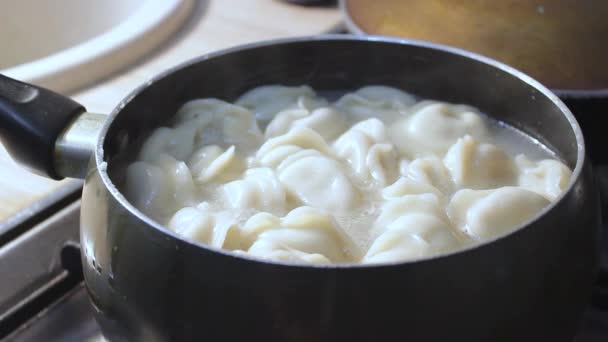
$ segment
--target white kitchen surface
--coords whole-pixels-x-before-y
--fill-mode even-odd
[[[133,89],[158,73],[181,62],[211,51],[260,40],[292,36],[309,35],[332,31],[340,26],[340,14],[336,8],[301,7],[278,0],[215,0],[207,1],[195,0],[196,5],[188,22],[167,42],[156,49],[127,68],[113,74],[113,76],[71,95],[91,112],[109,113],[120,100]],[[6,154],[5,150],[0,146],[0,223],[10,220],[25,212],[39,201],[53,192],[75,185],[73,179],[56,182],[28,173],[17,166]]]
[[[0,45],[4,47],[0,57],[0,72],[11,77],[63,92],[74,90],[98,80],[122,68],[156,48],[179,29],[188,18],[197,0],[110,0],[98,1],[64,0],[44,1],[30,0],[0,2],[0,13],[6,14],[2,17],[0,35]]]

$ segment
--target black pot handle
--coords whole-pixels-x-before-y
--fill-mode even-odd
[[[62,179],[63,177],[56,173],[54,165],[54,152],[56,140],[68,123],[85,110],[82,105],[66,97],[44,88],[18,81],[0,74],[0,140],[11,156],[21,164],[29,168],[32,172],[55,179]]]

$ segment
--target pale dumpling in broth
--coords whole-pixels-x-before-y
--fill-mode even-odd
[[[329,147],[324,139],[316,132],[308,128],[297,127],[282,135],[274,138],[269,139],[257,150],[256,157],[262,166],[276,167],[285,159],[296,152],[309,149],[314,150],[326,155],[329,153]]]
[[[134,163],[129,166],[126,171],[126,197],[138,208],[148,215],[157,220],[161,220],[168,215],[172,214],[175,210],[195,202],[196,190],[190,171],[185,163],[177,160],[171,156],[166,154],[161,154],[155,163],[140,161]]]
[[[243,179],[236,180],[226,184],[222,188],[224,199],[226,204],[233,208],[248,209],[255,209],[270,212],[275,212],[282,213],[285,209],[286,202],[287,200],[284,187],[271,168],[253,168],[247,170],[244,175]]]
[[[470,136],[466,135],[458,140],[455,144],[451,146],[443,160],[446,167],[449,171],[454,184],[459,188],[482,189],[492,188],[510,185],[516,185],[518,173],[516,166],[512,159],[502,150],[494,145],[486,143],[482,143]]]
[[[306,205],[342,212],[353,208],[358,204],[360,197],[359,191],[353,184],[337,161],[329,157],[329,148],[321,136],[308,128],[302,128],[298,127],[281,136],[270,139],[260,147],[256,156],[262,165],[268,166],[276,169],[278,177],[290,195]]]
[[[159,210],[167,207],[167,203],[171,200],[171,194],[174,190],[171,185],[162,168],[147,162],[142,161],[138,161],[129,165],[126,171],[126,183],[125,196],[133,205],[146,214],[151,215]],[[179,204],[172,204],[178,207]]]
[[[384,124],[378,119],[373,118],[365,120],[354,125],[334,142],[333,148],[337,156],[346,161],[360,180],[366,184],[373,183],[378,184],[383,186],[395,180],[399,172],[398,161],[398,156],[392,144],[388,141]]]
[[[451,104],[432,101],[423,101],[412,108],[409,114],[392,125],[390,132],[391,138],[400,152],[412,159],[430,155],[443,156],[457,139],[467,134],[477,138],[484,138],[487,134],[485,124],[481,115],[476,109],[468,106]]]
[[[405,195],[398,198],[388,200],[381,206],[379,215],[374,225],[373,235],[377,235],[381,231],[382,231],[393,222],[403,216],[415,213],[431,215],[445,222],[449,222],[449,221],[444,211],[441,198],[431,193],[421,194]]]
[[[297,127],[306,127],[311,129],[318,133],[326,140],[331,140],[335,138],[347,129],[347,122],[344,114],[330,107],[323,107],[310,111],[306,109],[289,109],[279,112],[268,125],[265,132],[266,139],[285,134],[291,129]]]
[[[141,148],[137,160],[149,162],[156,162],[161,154],[165,154],[169,155],[179,160],[186,160],[193,153],[196,131],[196,127],[192,125],[187,125],[183,124],[174,128],[162,127],[155,129],[151,134],[144,142]]]
[[[344,172],[338,162],[314,150],[306,150],[295,153],[283,161],[277,169],[280,180],[292,196],[307,205],[332,211],[343,212],[355,208],[360,200],[360,193]]]
[[[221,248],[234,249],[240,247],[238,226],[235,218],[233,214],[222,211],[213,211],[209,208],[209,204],[205,202],[195,207],[185,207],[176,212],[169,221],[168,225],[169,229],[186,238],[194,241],[207,244],[214,247]]]
[[[189,127],[195,130],[194,139],[194,147],[206,146],[211,144],[229,146],[233,145],[243,152],[248,151],[257,146],[263,141],[263,136],[252,112],[245,108],[215,99],[201,99],[189,101],[185,104],[178,111],[175,117],[176,124],[180,127]]]
[[[336,102],[335,106],[342,111],[346,113],[355,121],[376,117],[386,121],[391,122],[403,116],[407,109],[415,103],[415,98],[411,95],[404,92],[396,88],[378,85],[364,86],[353,93],[349,93],[343,96]]]
[[[493,238],[511,231],[530,220],[549,204],[549,201],[537,193],[517,187],[502,187],[497,189],[485,190],[477,190],[465,189],[457,191],[453,196],[447,208],[448,214],[457,228],[474,238],[481,241]]]
[[[392,262],[406,260],[417,259],[423,257],[453,250],[461,246],[457,237],[446,222],[440,219],[435,216],[424,213],[414,213],[401,216],[389,224],[381,235],[375,239],[362,261],[364,263],[369,263]]]
[[[381,212],[374,225],[373,233],[376,237],[362,261],[366,263],[391,262],[409,259],[414,259],[432,254],[436,254],[453,249],[458,248],[461,244],[456,235],[450,226],[450,222],[443,209],[442,201],[437,195],[429,193],[421,194],[406,194],[400,197],[390,198],[381,208]]]
[[[410,107],[416,103],[416,100],[414,96],[399,89],[392,87],[381,85],[370,85],[362,87],[353,93],[373,102],[382,104],[382,106],[401,109]]]
[[[409,163],[405,169],[405,177],[409,178],[418,182],[430,185],[442,192],[443,194],[447,194],[451,193],[454,187],[454,184],[452,180],[448,169],[446,168],[441,159],[435,156],[430,156],[428,157],[418,158]]]
[[[568,167],[558,160],[547,159],[535,162],[530,160],[524,155],[518,155],[515,160],[520,170],[520,173],[518,182],[520,186],[543,196],[549,200],[555,200],[565,190],[569,183],[572,172]]]
[[[408,178],[402,177],[396,181],[392,184],[386,187],[382,191],[382,197],[389,200],[392,199],[396,199],[408,195],[432,194],[441,199],[444,195],[436,188],[433,185]]]
[[[204,146],[194,153],[188,162],[188,165],[196,183],[204,183],[217,180],[224,181],[235,179],[243,171],[245,164],[243,160],[236,154],[234,145],[225,150],[216,145]]]
[[[253,216],[246,222],[242,229],[243,241],[246,246],[248,254],[269,259],[287,261],[321,263],[342,263],[359,258],[360,253],[355,246],[327,212],[309,207],[298,207],[282,218],[266,213],[260,213]]]
[[[183,105],[167,127],[157,128],[142,144],[136,159],[126,170],[125,196],[135,207],[186,239],[241,254],[290,263],[387,263],[421,259],[458,250],[468,245],[483,243],[508,233],[532,219],[567,189],[571,175],[570,169],[532,139],[528,140],[518,132],[509,133],[510,126],[497,124],[472,107],[435,101],[421,100],[396,88],[377,85],[364,87],[331,103],[320,97],[308,86],[267,85],[253,89],[241,96],[236,105],[217,99],[195,99]],[[533,154],[539,160],[529,160],[524,154],[514,158],[505,152]]]
[[[317,97],[314,91],[308,86],[293,86],[271,85],[267,85],[255,88],[243,94],[237,99],[236,104],[244,107],[254,112],[258,120],[265,122],[271,120],[278,113],[286,109],[295,108],[311,111],[317,108],[327,106],[327,100]]]

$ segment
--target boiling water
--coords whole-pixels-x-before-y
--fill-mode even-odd
[[[508,124],[491,118],[484,115],[484,118],[493,143],[501,148],[511,156],[514,157],[520,154],[524,154],[531,160],[554,159],[561,160],[560,156],[537,139]]]
[[[339,227],[358,248],[353,249],[361,255],[351,255],[351,260],[359,261],[380,233],[374,225],[387,200],[382,197],[382,189],[395,180],[389,180],[385,185],[380,185],[373,180],[363,180],[343,157],[339,157],[330,151],[327,156],[322,157],[332,159],[338,163],[334,167],[344,174],[356,189],[355,194],[360,194],[360,201],[355,206],[343,211],[333,210],[329,212]],[[487,133],[484,138],[479,138],[483,142],[495,145],[504,151],[512,158],[522,154],[532,161],[547,159],[560,159],[553,151],[536,139],[509,125],[482,114],[481,116]],[[201,186],[196,195],[197,203],[205,202],[205,208],[215,213],[220,212],[228,214],[236,225],[243,226],[248,219],[260,211],[255,209],[231,209],[222,192],[225,181],[213,181]],[[304,204],[299,200],[294,200],[289,194],[283,206],[274,205],[263,210],[278,217],[283,217],[292,210]],[[263,167],[255,157],[258,147],[253,143],[237,151],[238,157],[243,159],[248,168]],[[403,108],[403,114],[397,110],[386,112],[386,118],[379,115],[376,118],[383,122],[388,131],[397,120],[405,119],[414,114]],[[453,193],[460,189],[450,186],[448,190],[444,189],[440,201],[441,210],[445,212]],[[459,246],[464,246],[474,241],[470,235],[457,229],[452,229],[459,240]],[[212,144],[225,145],[226,141],[213,141],[220,139],[221,123],[218,127],[206,137]],[[167,225],[174,213],[168,213],[161,216],[154,212],[145,212],[161,223]],[[334,103],[344,92],[321,93],[329,103]],[[405,175],[404,170],[411,161],[401,156],[399,168],[401,175]],[[348,122],[347,129],[364,118],[354,118],[357,114],[353,114]],[[310,166],[309,171],[315,173],[326,163]],[[274,189],[262,189],[262,197],[268,197],[269,192]],[[268,122],[258,121],[258,124],[263,131],[267,126]],[[492,182],[497,187],[516,184],[500,184]],[[327,209],[322,204],[318,204],[319,209]],[[426,129],[422,129],[423,135],[426,139]],[[322,193],[332,197],[334,193]],[[335,140],[326,142],[331,146]],[[446,222],[446,229],[452,223]],[[435,125],[433,120],[428,128]],[[444,155],[436,155],[441,160]],[[314,207],[316,203],[308,203]],[[406,165],[402,170],[401,164]],[[386,168],[382,163],[381,168]],[[336,194],[336,198],[342,198]]]

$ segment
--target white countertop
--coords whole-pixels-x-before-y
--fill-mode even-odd
[[[206,1],[200,0],[190,19],[184,27],[156,52],[137,62],[130,67],[99,83],[73,94],[72,97],[83,104],[89,112],[109,113],[120,100],[133,89],[162,71],[184,61],[212,51],[237,45],[261,40],[292,36],[309,35],[333,31],[340,25],[340,15],[338,9],[332,8],[301,7],[278,0],[216,0]],[[0,223],[15,218],[49,194],[55,191],[60,191],[77,185],[74,180],[53,181],[31,174],[17,166],[0,145]]]

